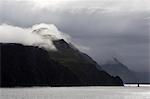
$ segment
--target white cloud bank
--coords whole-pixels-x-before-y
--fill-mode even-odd
[[[126,12],[143,11],[148,11],[150,10],[150,6],[149,5],[150,1],[148,0],[15,0],[18,2],[24,2],[28,3],[32,5],[33,9],[51,9],[55,11],[58,10],[56,11],[60,10],[64,10],[69,9],[74,11],[72,12],[78,12],[78,10],[87,9],[91,11],[93,10],[102,9],[106,11],[107,12]]]
[[[55,25],[51,24],[46,24],[43,23],[34,25],[30,28],[23,28],[15,26],[4,24],[0,25],[0,42],[3,43],[17,43],[25,45],[30,45],[37,46],[48,49],[49,50],[57,50],[54,45],[52,41],[54,40],[63,39],[66,41],[69,41],[70,37],[70,36],[61,32],[57,29]]]

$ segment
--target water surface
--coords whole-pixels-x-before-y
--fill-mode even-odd
[[[32,88],[1,88],[0,91],[0,99],[150,99],[150,87],[129,87],[125,86],[127,87],[44,87],[40,88],[36,87]]]

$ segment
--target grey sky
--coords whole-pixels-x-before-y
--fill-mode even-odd
[[[149,45],[150,43],[149,38],[150,31],[149,33],[150,11],[150,5],[149,7],[150,1],[148,0],[0,0],[0,24],[5,23],[22,27],[29,27],[35,24],[40,23],[44,23],[55,24],[59,30],[66,33],[70,35],[75,43],[80,44],[89,48],[89,50],[83,50],[95,59],[100,63],[107,60],[111,59],[111,57],[117,57],[125,64],[130,68],[134,70],[135,69],[139,71],[141,70],[144,71],[149,70],[149,59],[150,61],[149,54]]]

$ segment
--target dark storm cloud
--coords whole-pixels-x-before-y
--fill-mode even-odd
[[[149,24],[149,18],[150,14],[147,10],[146,7],[141,10],[142,6],[138,8],[134,9],[127,6],[127,7],[123,5],[119,6],[118,5],[112,6],[113,3],[107,3],[112,9],[106,9],[108,8],[103,6],[99,7],[100,3],[97,2],[92,5],[90,2],[85,3],[84,0],[82,2],[77,2],[69,3],[64,5],[58,9],[54,10],[50,8],[43,8],[41,9],[35,8],[33,3],[29,2],[16,2],[12,0],[2,0],[2,4],[0,12],[1,14],[0,19],[0,23],[5,23],[19,26],[24,27],[29,27],[34,24],[41,23],[45,23],[54,24],[62,31],[72,36],[74,42],[91,48],[85,52],[89,54],[100,63],[113,57],[118,57],[123,63],[127,64],[129,68],[133,69],[142,70],[148,70],[149,66]],[[120,8],[119,11],[116,11],[116,7]],[[81,5],[79,10],[77,5]],[[93,5],[98,7],[91,7]],[[83,8],[82,5],[86,5]],[[131,8],[134,11],[130,11]],[[91,8],[87,8],[90,6]],[[111,11],[115,9],[115,11]]]
[[[111,15],[110,13],[90,14],[90,15],[83,12],[79,14],[81,15],[72,15],[72,18],[67,15],[63,18],[61,30],[68,33],[73,33],[70,35],[72,35],[74,39],[77,43],[81,43],[86,46],[88,46],[92,49],[86,53],[88,53],[92,56],[99,62],[101,63],[102,60],[106,60],[111,58],[114,56],[120,58],[122,62],[126,64],[132,69],[145,70],[149,70],[149,29],[148,20],[146,19],[149,15],[146,13],[141,12],[141,13],[137,12],[133,13],[128,13],[117,15]]]

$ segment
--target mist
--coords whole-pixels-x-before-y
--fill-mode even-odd
[[[61,32],[57,29],[55,25],[51,24],[47,24],[41,23],[42,24],[38,24],[31,26],[33,27],[28,28],[24,28],[16,26],[5,24],[0,25],[0,42],[3,43],[17,43],[25,45],[37,46],[41,48],[45,48],[46,49],[55,51],[57,50],[53,43],[53,40],[63,39],[67,41],[69,41],[70,37],[70,36]]]
[[[149,56],[150,50],[149,46],[150,42],[149,37],[150,39],[149,25],[150,21],[149,19],[150,15],[150,11],[149,0],[111,0],[105,1],[107,0],[66,0],[58,1],[54,3],[46,2],[47,0],[35,0],[2,0],[0,8],[0,24],[7,24],[18,27],[28,29],[32,27],[33,25],[42,23],[51,24],[55,24],[59,31],[63,33],[68,34],[73,42],[81,48],[81,50],[89,55],[96,60],[100,64],[115,57],[119,59],[123,63],[131,69],[131,70],[149,72],[150,68],[149,62],[150,58]],[[26,41],[22,41],[25,43]]]

